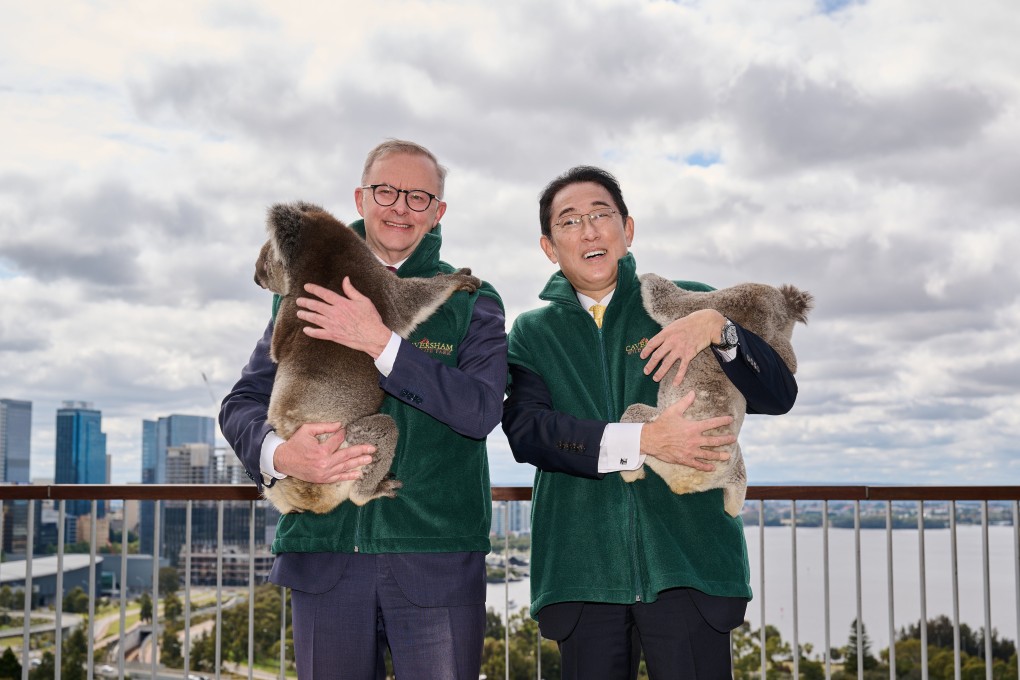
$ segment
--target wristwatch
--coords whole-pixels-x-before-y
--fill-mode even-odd
[[[727,318],[721,332],[721,343],[711,343],[715,349],[722,351],[727,351],[735,348],[738,344],[738,336],[736,327],[734,323]]]

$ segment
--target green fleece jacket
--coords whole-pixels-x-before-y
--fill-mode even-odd
[[[545,605],[566,601],[618,603],[652,602],[663,589],[689,586],[712,595],[750,598],[749,569],[741,519],[725,514],[721,489],[685,495],[674,495],[658,475],[648,472],[643,480],[628,484],[615,472],[598,481],[539,469],[535,475],[532,513],[531,610],[534,616]],[[634,259],[629,254],[620,260],[618,285],[605,314],[601,330],[578,302],[574,289],[560,271],[552,277],[539,297],[550,304],[519,316],[509,335],[509,360],[542,376],[550,392],[554,409],[581,418],[618,422],[628,406],[638,402],[655,405],[658,385],[642,372],[646,362],[639,355],[647,340],[662,329],[643,310]],[[712,290],[703,284],[677,282],[690,290]]]
[[[347,501],[328,514],[294,513],[281,516],[272,552],[357,552],[370,553],[490,551],[489,534],[491,519],[491,493],[485,440],[466,438],[423,412],[387,395],[380,410],[394,418],[399,429],[399,440],[391,470],[404,484],[395,498],[374,500],[361,507]],[[475,300],[480,293],[501,302],[495,290],[487,283],[476,293],[457,292],[407,339],[445,364],[457,366],[457,346],[468,330]],[[438,224],[397,272],[403,277],[430,277],[440,273],[453,273],[455,268],[440,260],[441,233]],[[363,220],[350,224],[364,238]]]

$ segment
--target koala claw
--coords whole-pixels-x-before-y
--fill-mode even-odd
[[[465,291],[469,293],[473,293],[480,287],[482,283],[480,279],[472,275],[470,268],[460,268],[452,276],[456,278],[458,283],[457,290]]]

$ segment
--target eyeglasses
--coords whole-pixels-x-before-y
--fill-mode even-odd
[[[575,213],[566,215],[553,225],[563,232],[573,232],[579,229],[583,226],[583,219],[587,217],[592,227],[597,228],[609,224],[609,220],[614,214],[618,214],[617,210],[606,208],[602,208],[586,214]]]
[[[407,207],[416,212],[423,212],[431,205],[432,200],[439,200],[437,196],[424,190],[408,190],[398,189],[388,184],[375,184],[359,187],[364,190],[368,189],[372,190],[373,197],[377,204],[384,207],[393,206],[397,201],[401,193],[405,194]]]

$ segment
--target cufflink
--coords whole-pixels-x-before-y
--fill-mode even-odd
[[[620,461],[620,465],[627,465],[628,463],[628,459],[626,458],[621,458]]]

